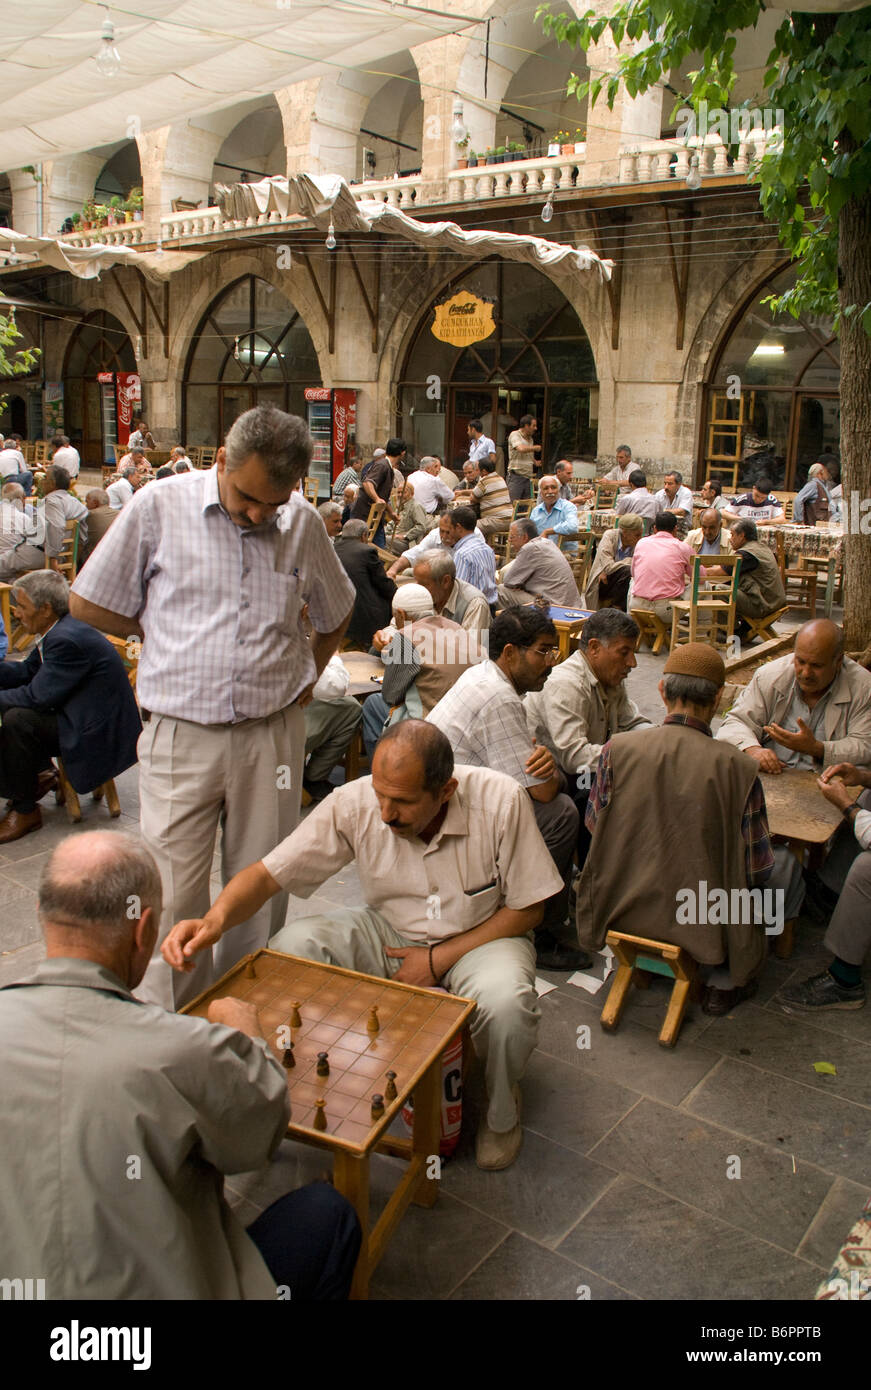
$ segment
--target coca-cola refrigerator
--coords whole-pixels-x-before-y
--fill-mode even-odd
[[[133,415],[141,409],[142,394],[140,377],[136,374],[123,372],[99,372],[97,378],[101,395],[101,420],[103,461],[110,464],[115,462],[115,444],[127,448]]]
[[[307,412],[307,422],[314,441],[314,450],[311,473],[319,481],[319,497],[325,499],[331,495],[333,482],[348,465],[355,445],[356,429],[356,393],[355,389],[312,387],[304,390]]]

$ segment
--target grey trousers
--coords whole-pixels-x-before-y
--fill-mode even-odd
[[[468,952],[448,972],[441,982],[446,990],[478,1001],[470,1025],[475,1050],[484,1065],[489,1102],[486,1122],[494,1132],[506,1132],[516,1124],[516,1107],[511,1088],[520,1080],[536,1042],[540,1009],[535,989],[535,950],[529,935],[493,940]],[[373,908],[354,910],[337,908],[328,914],[319,914],[288,922],[269,942],[274,950],[390,979],[400,967],[401,961],[385,954],[385,948],[422,945],[404,938]]]
[[[287,912],[287,894],[279,893],[247,921],[225,935],[212,951],[201,951],[190,974],[173,971],[160,956],[159,946],[175,922],[204,917],[212,900],[213,859],[218,826],[222,829],[220,873],[223,886],[240,870],[260,859],[293,831],[299,818],[305,732],[303,710],[292,705],[266,718],[249,720],[233,725],[203,725],[152,713],[138,742],[141,835],[160,869],[163,891],[163,911],[155,953],[135,994],[141,999],[174,1011],[204,990],[249,952],[264,948],[270,934],[279,928]]]
[[[871,945],[871,850],[859,853],[853,861],[824,937],[824,945],[843,961],[856,966],[862,965]]]
[[[11,549],[0,554],[0,579],[5,581],[27,572],[45,567],[45,553],[43,549],[26,542],[15,549]]]
[[[507,476],[507,483],[511,502],[530,499],[530,486],[532,479],[509,470]]]
[[[524,606],[534,603],[536,596],[523,589],[499,584],[497,588],[498,601],[502,607],[507,608],[518,606]]]
[[[308,757],[304,776],[311,782],[325,780],[337,763],[342,760],[363,717],[362,705],[350,695],[332,700],[313,700],[304,708],[305,730],[306,735],[305,750]]]

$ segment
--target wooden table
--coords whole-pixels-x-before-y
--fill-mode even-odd
[[[577,641],[587,620],[591,615],[591,610],[565,608],[551,605],[547,611],[547,616],[552,620],[557,631],[559,643],[559,652],[558,661],[561,662],[568,658],[577,645]]]
[[[264,949],[246,957],[213,986],[185,1006],[180,1012],[206,1018],[210,1001],[228,996],[256,1004],[268,1046],[281,1061],[290,1041],[295,1065],[286,1071],[292,1108],[287,1137],[332,1153],[334,1186],[354,1207],[362,1228],[362,1244],[350,1296],[367,1298],[370,1278],[409,1203],[429,1207],[437,1201],[439,1183],[430,1161],[439,1154],[443,1051],[465,1026],[477,1006],[473,1000],[408,985]],[[369,1160],[376,1151],[404,1158],[409,1163],[377,1221],[370,1229],[369,1196]],[[413,1133],[410,1138],[386,1134],[413,1091],[414,1097]],[[372,1118],[371,1094],[384,1096],[384,1113]],[[318,1053],[328,1052],[329,1075],[317,1074]],[[395,1071],[395,1098],[387,1100],[387,1070]],[[372,1005],[378,1012],[378,1030],[369,1031]],[[293,1004],[299,1009],[300,1026],[291,1026]],[[321,1110],[326,1128],[315,1128],[315,1116]]]
[[[372,676],[383,677],[385,668],[380,658],[372,656],[365,652],[353,651],[345,651],[339,655],[351,679],[351,683],[348,694],[355,698],[360,699],[380,689],[380,682],[373,681]]]
[[[794,768],[785,770],[780,774],[761,774],[771,835],[785,840],[792,853],[801,860],[805,848],[818,855],[844,821],[840,810],[825,799],[817,784],[818,774],[814,769]],[[792,954],[793,930],[791,922],[775,941],[775,954],[786,959]],[[849,788],[855,801],[861,793],[862,787]]]

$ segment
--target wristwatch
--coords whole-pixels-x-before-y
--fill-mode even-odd
[[[846,820],[850,821],[852,812],[857,811],[859,809],[855,802],[850,804],[850,805],[843,808],[842,811],[842,815]]]

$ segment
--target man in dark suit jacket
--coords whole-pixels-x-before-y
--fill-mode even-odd
[[[69,587],[63,575],[49,569],[26,574],[14,582],[11,600],[24,629],[37,635],[36,645],[24,662],[0,661],[0,794],[11,799],[11,806],[0,824],[0,844],[10,842],[42,827],[42,818],[37,802],[54,785],[51,757],[60,754],[69,780],[76,792],[90,792],[134,763],[141,722],[123,662],[111,644],[92,627],[69,616]]]
[[[354,586],[356,595],[354,607],[346,633],[346,639],[367,649],[376,631],[387,625],[391,617],[391,602],[396,586],[387,576],[375,547],[365,542],[366,526],[364,521],[352,518],[343,525],[341,534],[334,542],[336,554]]]

